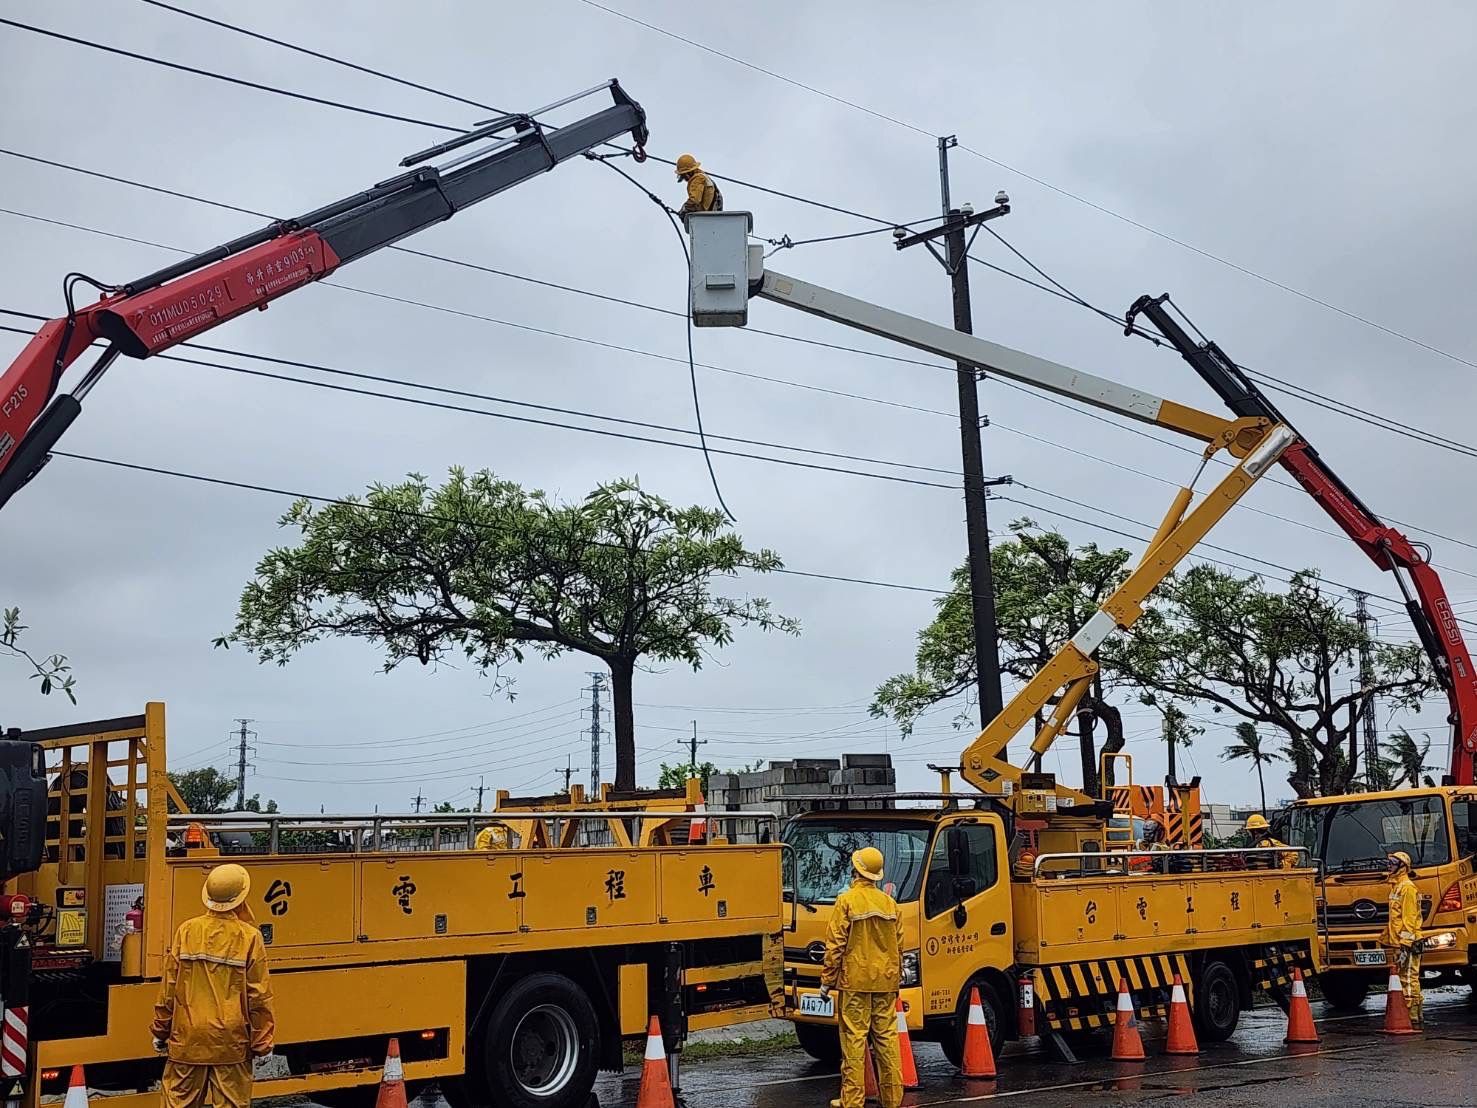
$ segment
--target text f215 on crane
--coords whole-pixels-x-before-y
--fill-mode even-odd
[[[284,219],[131,281],[107,282],[74,271],[62,282],[67,314],[44,324],[0,379],[0,508],[45,465],[55,445],[80,414],[83,400],[121,353],[134,359],[152,356],[327,276],[343,266],[456,215],[460,211],[626,134],[634,143],[633,154],[642,161],[648,136],[645,113],[614,79],[530,112],[504,115],[477,124],[464,133],[401,159],[406,172],[292,219]],[[608,91],[612,105],[556,128],[541,117]],[[66,393],[60,391],[68,368],[99,340],[105,344],[96,360]],[[88,285],[104,294],[95,303],[76,305],[77,285]]]
[[[799,857],[795,900],[806,907],[786,956],[786,997],[802,1046],[818,1057],[834,1059],[839,1051],[833,999],[819,994],[820,953],[834,900],[849,878],[848,853],[862,844],[879,846],[903,917],[902,991],[909,1031],[960,1060],[972,989],[978,989],[993,1040],[1042,1033],[1068,1054],[1071,1036],[1110,1028],[1121,981],[1128,981],[1139,1015],[1163,1014],[1177,977],[1185,984],[1201,1037],[1226,1039],[1259,990],[1283,997],[1293,967],[1314,971],[1319,951],[1315,871],[1303,850],[1185,850],[1141,852],[1132,840],[1132,812],[1005,760],[1012,737],[1041,719],[1026,758],[1043,756],[1072,717],[1097,672],[1096,650],[1110,634],[1134,626],[1154,590],[1299,439],[1286,422],[1267,413],[1222,417],[770,270],[759,247],[749,245],[750,215],[740,212],[690,214],[692,317],[697,326],[744,325],[752,298],[789,307],[1193,439],[1204,447],[1197,479],[1211,457],[1227,452],[1233,465],[1196,500],[1193,480],[1175,495],[1152,541],[1121,585],[961,753],[958,769],[973,792],[953,791],[946,774],[940,793],[811,797],[815,806],[791,819],[782,833]]]

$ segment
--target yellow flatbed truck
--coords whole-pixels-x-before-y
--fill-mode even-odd
[[[1324,902],[1326,945],[1320,982],[1325,999],[1338,1008],[1358,1009],[1371,987],[1382,989],[1387,975],[1384,936],[1388,920],[1387,853],[1401,850],[1412,856],[1412,876],[1419,890],[1424,935],[1453,933],[1454,944],[1426,950],[1422,960],[1423,976],[1435,983],[1474,983],[1473,933],[1477,931],[1477,788],[1470,786],[1438,786],[1300,800],[1274,818],[1275,833],[1292,845],[1303,847],[1322,868],[1321,895]]]
[[[265,937],[276,998],[278,1063],[258,1072],[254,1096],[301,1095],[333,1105],[372,1105],[388,1036],[398,1035],[411,1086],[436,1079],[454,1105],[583,1108],[598,1068],[619,1069],[623,1039],[644,1034],[650,1013],[660,1015],[671,1048],[691,1030],[760,1018],[782,1011],[782,845],[731,845],[714,836],[697,845],[646,845],[645,822],[673,827],[683,814],[606,808],[591,816],[573,807],[514,804],[501,821],[515,832],[508,849],[434,849],[441,828],[470,832],[498,815],[327,817],[170,815],[164,705],[153,703],[140,716],[10,736],[6,748],[37,754],[3,810],[25,815],[5,827],[7,848],[40,833],[41,863],[6,884],[7,951],[28,963],[24,979],[13,955],[5,964],[8,1005],[26,1009],[24,1096],[28,1105],[63,1092],[70,1065],[83,1064],[90,1087],[111,1092],[115,1108],[154,1105],[161,1063],[151,1049],[149,1023],[168,941],[179,922],[200,912],[203,876],[224,858],[245,865],[253,881],[249,904]],[[626,837],[608,848],[565,845],[564,829],[588,817],[621,827]],[[35,821],[38,782],[46,813]]]
[[[923,1041],[939,1041],[950,1060],[959,1063],[970,986],[979,986],[994,1046],[1022,1034],[1090,1031],[1110,1027],[1120,981],[1128,980],[1140,1016],[1163,1015],[1175,974],[1184,980],[1200,1037],[1212,1041],[1228,1038],[1255,992],[1285,987],[1292,965],[1313,972],[1317,922],[1313,871],[1277,869],[1277,853],[1269,851],[1161,851],[1143,854],[1103,852],[1100,816],[1061,816],[1050,835],[1080,834],[1079,849],[1028,853],[1026,825],[1043,822],[1020,816],[998,799],[942,792],[881,797],[887,809],[851,810],[844,800],[816,798],[818,809],[790,820],[782,834],[798,855],[798,928],[786,941],[786,995],[802,1046],[816,1058],[835,1060],[838,1049],[832,1006],[819,995],[820,964],[832,902],[848,882],[850,851],[867,844],[883,850],[887,882],[902,911],[904,943],[902,992],[911,1034]]]

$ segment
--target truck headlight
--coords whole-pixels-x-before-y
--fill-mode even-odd
[[[901,955],[900,987],[906,988],[917,987],[920,983],[920,951],[915,949],[904,951]]]

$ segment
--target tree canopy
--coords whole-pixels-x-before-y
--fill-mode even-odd
[[[235,810],[231,802],[237,794],[237,781],[213,766],[186,771],[172,772],[167,775],[191,814],[211,814]],[[262,801],[259,793],[245,799],[243,811],[276,813],[277,807],[275,800]]]
[[[1108,723],[1105,752],[1122,748],[1122,717],[1107,697],[1117,688],[1159,708],[1167,720],[1163,733],[1178,749],[1202,729],[1187,717],[1179,703],[1197,703],[1280,734],[1291,770],[1288,781],[1299,796],[1335,794],[1365,782],[1358,772],[1357,718],[1366,701],[1377,696],[1387,707],[1414,708],[1435,683],[1421,645],[1379,643],[1325,591],[1316,570],[1298,572],[1284,591],[1274,591],[1257,575],[1242,576],[1208,565],[1194,565],[1162,583],[1129,634],[1109,637],[1098,654],[1100,671],[1078,714],[1085,790],[1096,791],[1092,723]],[[1074,548],[1064,536],[1021,519],[1011,525],[1012,537],[992,549],[1003,670],[1018,681],[1028,680],[1079,628],[1128,573],[1130,553],[1087,545]],[[955,572],[952,591],[938,601],[934,619],[919,632],[914,671],[889,678],[876,691],[871,712],[895,718],[907,735],[923,710],[958,697],[966,704],[975,683],[968,573],[963,567]],[[1418,780],[1427,768],[1413,740],[1387,748],[1386,775]],[[1371,682],[1359,683],[1360,649],[1372,657]],[[1261,754],[1252,758],[1258,773],[1276,755],[1256,738]]]
[[[523,661],[528,650],[548,659],[573,650],[599,659],[610,669],[614,711],[617,788],[634,788],[636,760],[632,690],[635,669],[642,660],[685,663],[699,670],[713,648],[730,644],[739,625],[798,634],[798,622],[775,612],[764,597],[720,595],[715,584],[744,572],[767,573],[783,567],[774,551],[748,549],[720,511],[697,506],[679,508],[643,489],[635,479],[604,483],[579,502],[565,504],[484,471],[453,470],[439,487],[417,474],[396,485],[374,485],[363,498],[321,506],[300,500],[282,517],[281,524],[300,533],[298,543],[268,551],[242,594],[232,641],[240,641],[261,660],[284,664],[303,647],[326,637],[360,638],[382,647],[387,672],[409,659],[428,666],[461,658],[507,687],[506,665]]]
[[[1020,682],[1028,681],[1126,577],[1130,553],[1122,549],[1101,550],[1094,543],[1074,548],[1061,533],[1043,530],[1027,518],[1011,523],[1012,539],[994,544],[991,553],[1002,671]],[[914,672],[892,676],[876,690],[871,713],[894,718],[906,737],[921,713],[934,705],[962,696],[966,705],[972,702],[977,679],[972,639],[973,625],[968,565],[954,570],[951,592],[936,601],[937,615],[918,635]],[[1093,725],[1100,720],[1107,728],[1104,750],[1114,752],[1123,747],[1122,712],[1106,699],[1104,686],[1114,675],[1105,668],[1080,706],[1078,715],[1085,786],[1092,792],[1096,774]]]
[[[1122,678],[1159,695],[1208,704],[1213,712],[1227,712],[1247,722],[1269,726],[1285,735],[1292,771],[1287,780],[1299,797],[1338,794],[1354,787],[1358,773],[1358,716],[1369,697],[1380,697],[1387,706],[1414,709],[1436,685],[1420,644],[1378,642],[1326,592],[1316,570],[1297,572],[1285,592],[1271,591],[1258,575],[1242,576],[1208,565],[1196,565],[1176,577],[1161,592],[1135,628],[1107,657]],[[1358,681],[1361,647],[1371,656],[1371,678],[1366,686]]]

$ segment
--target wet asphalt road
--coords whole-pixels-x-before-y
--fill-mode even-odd
[[[1383,999],[1373,997],[1365,1014],[1333,1016],[1314,1004],[1322,1044],[1291,1049],[1282,1043],[1286,1020],[1275,1007],[1247,1012],[1231,1042],[1206,1046],[1199,1058],[1155,1057],[1162,1049],[1162,1028],[1146,1022],[1147,1063],[1114,1063],[1099,1055],[1072,1065],[1055,1062],[1035,1046],[1006,1048],[995,1083],[960,1080],[935,1046],[920,1043],[915,1050],[923,1088],[907,1094],[904,1103],[918,1108],[1028,1099],[1033,1107],[1049,1108],[1148,1103],[1193,1094],[1200,1104],[1229,1107],[1275,1104],[1280,1108],[1466,1108],[1477,1103],[1477,1009],[1465,988],[1427,995],[1425,1034],[1395,1038],[1381,1033]],[[684,1068],[682,1093],[688,1108],[824,1108],[839,1088],[836,1076],[797,1051],[773,1055],[712,1061]],[[628,1108],[635,1104],[639,1073],[630,1069],[624,1076],[601,1078],[596,1090],[601,1108]]]

